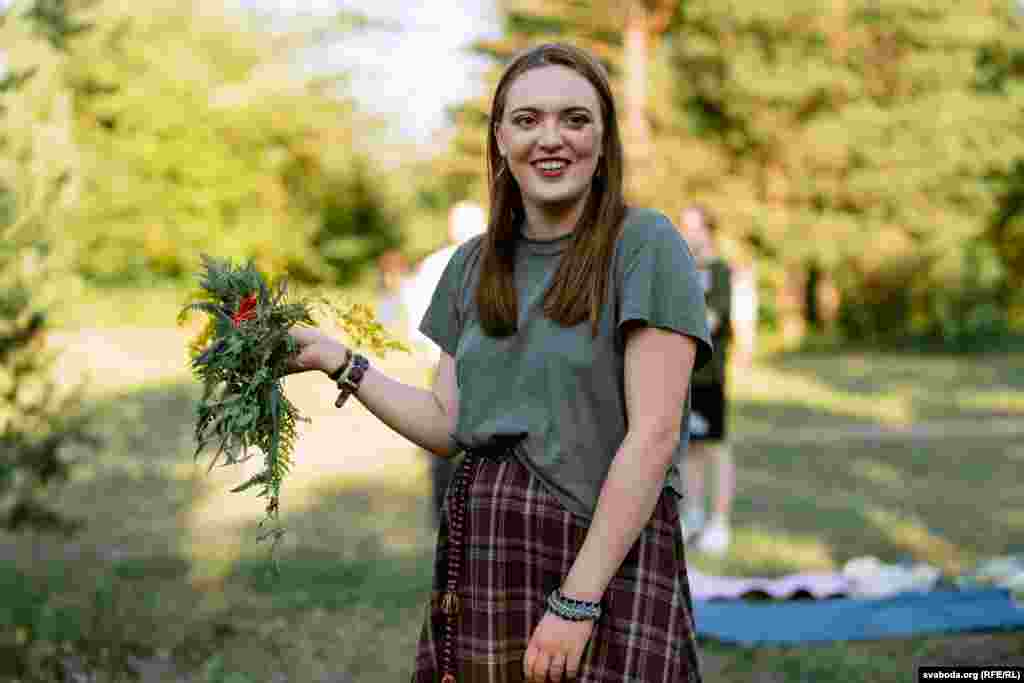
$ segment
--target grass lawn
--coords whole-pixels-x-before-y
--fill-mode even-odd
[[[168,330],[95,331],[86,337],[69,337],[61,371],[93,370],[92,398],[100,408],[106,445],[56,496],[63,510],[88,522],[84,533],[71,539],[0,535],[0,680],[62,680],[55,662],[95,673],[97,681],[115,681],[133,667],[145,670],[144,681],[279,682],[407,681],[430,582],[433,535],[428,526],[428,481],[425,463],[414,448],[381,425],[353,400],[338,414],[327,383],[301,376],[288,379],[288,393],[313,421],[302,439],[282,501],[282,520],[290,532],[280,550],[282,575],[275,583],[266,573],[266,547],[254,541],[262,499],[227,491],[249,473],[243,466],[207,472],[192,462],[192,410],[199,391],[183,367],[183,334]],[[966,358],[861,354],[764,358],[754,369],[733,378],[738,485],[734,545],[723,559],[692,555],[690,563],[706,571],[766,575],[838,568],[849,558],[870,553],[888,561],[908,556],[955,571],[978,559],[1024,548],[1024,495],[1018,473],[1024,464],[1024,437],[1000,432],[942,439],[853,437],[786,442],[785,433],[874,427],[884,431],[929,419],[979,425],[994,417],[1024,417],[1024,354]],[[911,681],[920,663],[1024,663],[1024,634],[1012,633],[854,643],[806,648],[738,648],[702,640],[707,682],[782,681]],[[384,362],[393,375],[412,383],[422,382],[422,372],[408,359],[396,356]]]

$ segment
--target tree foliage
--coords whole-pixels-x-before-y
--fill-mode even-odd
[[[83,385],[66,387],[53,375],[55,355],[46,345],[50,310],[66,302],[74,281],[67,272],[68,254],[60,238],[66,217],[73,204],[78,169],[69,130],[69,98],[56,76],[68,50],[68,39],[83,32],[87,27],[69,18],[61,1],[14,5],[0,15],[0,34],[5,44],[21,44],[38,58],[36,63],[9,70],[0,89],[0,287],[0,527],[10,531],[42,530],[72,533],[82,522],[62,515],[47,500],[55,485],[67,479],[72,469],[66,446],[77,443],[99,446],[98,438],[89,430],[94,416],[82,404]]]
[[[351,98],[343,95],[343,73],[301,78],[294,61],[300,49],[323,37],[324,28],[289,28],[273,33],[215,2],[148,0],[124,4],[102,0],[82,10],[83,20],[95,27],[77,39],[76,59],[61,61],[54,75],[66,86],[71,108],[68,135],[76,141],[75,157],[80,169],[75,213],[69,217],[65,235],[76,245],[76,264],[85,278],[102,284],[185,278],[199,266],[201,252],[252,259],[266,272],[288,272],[300,282],[349,282],[380,253],[401,243],[393,193],[366,154],[363,141],[378,124],[356,111]],[[14,68],[32,59],[27,48],[17,47],[9,53]],[[359,214],[360,222],[339,220],[339,214]],[[350,30],[359,23],[348,22],[338,30]]]
[[[1024,70],[1024,34],[1006,2],[960,3],[949,0],[771,0],[764,2],[685,0],[649,43],[644,108],[651,143],[648,154],[627,151],[629,199],[677,215],[684,205],[697,200],[716,211],[735,252],[753,252],[761,262],[762,284],[775,291],[806,282],[808,268],[829,274],[841,287],[846,334],[863,339],[889,335],[956,336],[975,319],[992,328],[1012,323],[1005,300],[1020,239],[1011,227],[988,227],[1000,197],[1015,196],[1004,188],[1024,150],[1024,88],[1015,76]],[[504,36],[476,46],[500,65],[517,49],[549,39],[568,40],[591,50],[608,64],[620,104],[628,100],[628,12],[605,12],[602,0],[504,0]],[[459,129],[445,170],[461,184],[482,193],[486,108],[473,101],[454,112]],[[648,13],[662,3],[640,3]]]

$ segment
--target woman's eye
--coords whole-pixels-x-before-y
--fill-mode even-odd
[[[521,117],[516,117],[513,121],[516,125],[521,126],[527,126],[532,124],[535,119],[531,116],[519,116]]]
[[[584,126],[589,122],[589,118],[583,115],[574,115],[570,116],[568,120],[571,126],[579,128]]]

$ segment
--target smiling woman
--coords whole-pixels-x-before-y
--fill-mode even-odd
[[[491,213],[487,234],[466,244],[453,259],[420,329],[445,350],[442,368],[454,358],[459,400],[455,435],[468,451],[448,495],[442,523],[433,604],[421,637],[415,681],[537,681],[583,680],[699,681],[699,675],[675,491],[664,473],[673,471],[686,445],[681,436],[688,388],[666,379],[703,363],[710,350],[693,260],[671,222],[655,212],[625,207],[622,194],[623,156],[614,102],[604,70],[588,54],[564,44],[538,46],[514,59],[496,87],[488,146],[491,184]]]
[[[700,681],[681,527],[678,520],[678,469],[687,447],[689,375],[711,357],[703,298],[694,261],[679,232],[662,213],[624,206],[622,151],[615,106],[604,70],[590,55],[567,44],[534,47],[514,59],[497,85],[489,130],[490,214],[486,233],[461,244],[449,261],[418,329],[442,349],[432,392],[407,386],[370,367],[362,376],[354,395],[383,422],[441,458],[465,453],[451,481],[441,515],[432,592],[416,656],[415,683],[485,683],[631,680],[640,683]],[[297,339],[309,369],[346,373],[348,350],[321,333],[303,329]]]

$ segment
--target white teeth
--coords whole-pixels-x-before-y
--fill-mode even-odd
[[[557,161],[545,161],[537,164],[539,168],[543,170],[550,171],[559,170],[567,166],[567,162]]]

